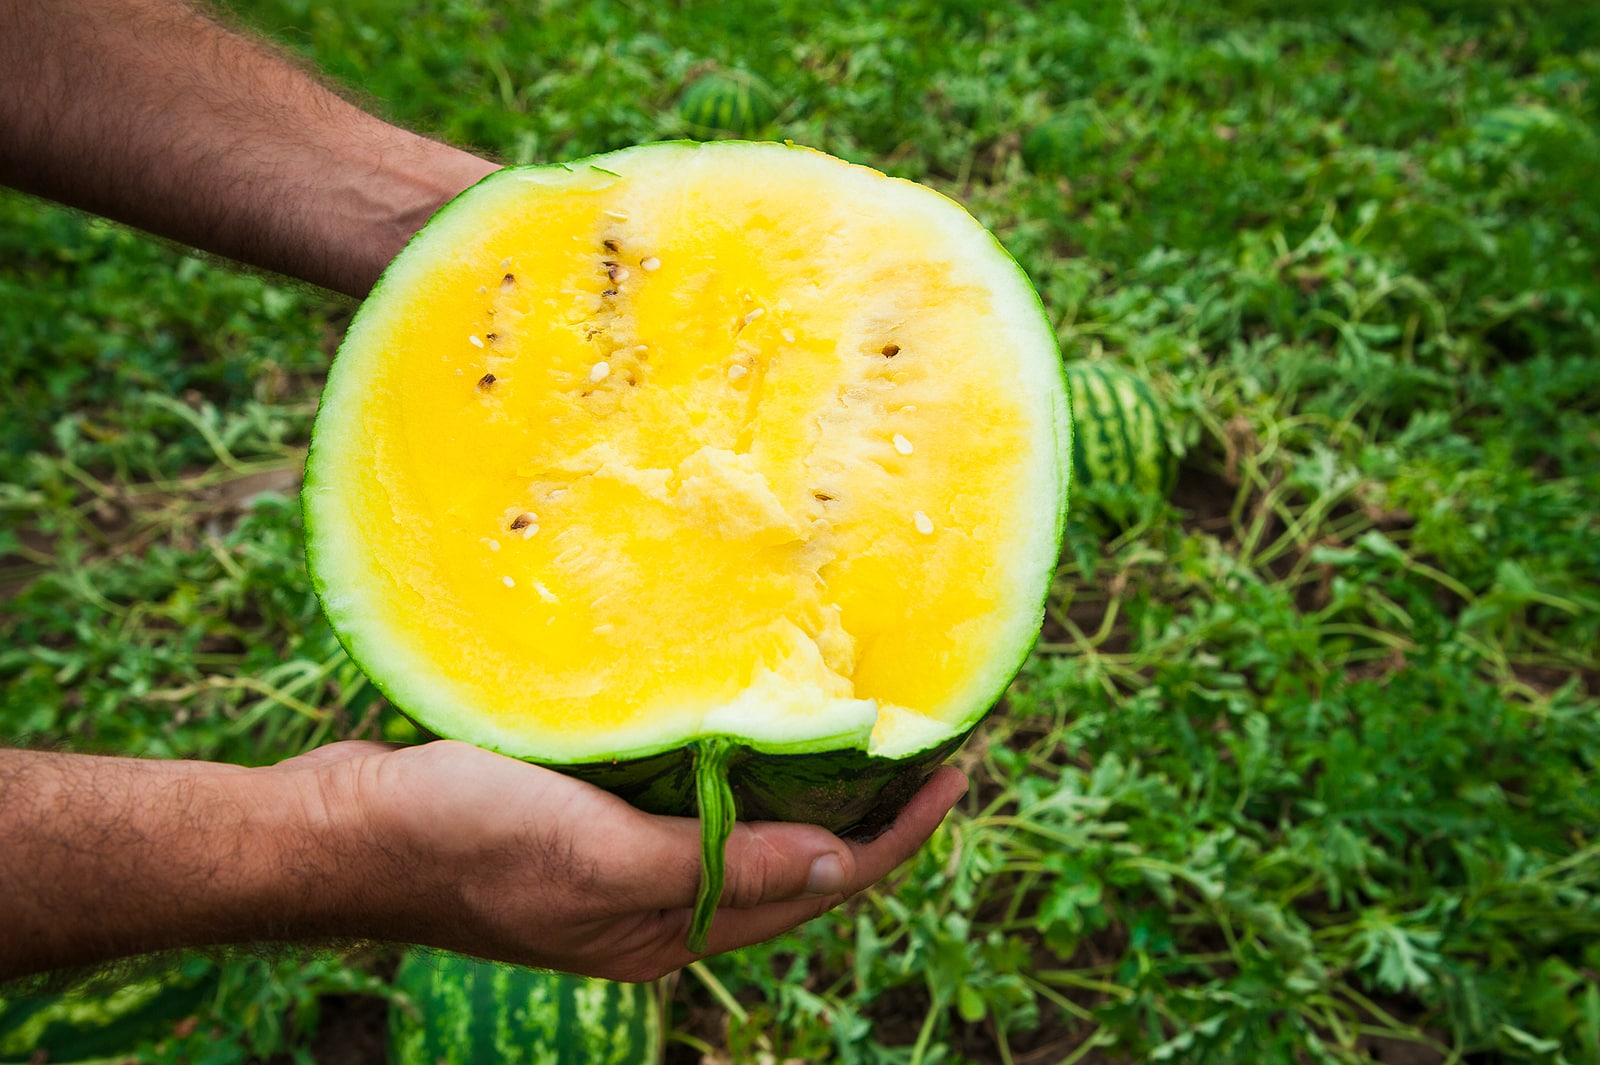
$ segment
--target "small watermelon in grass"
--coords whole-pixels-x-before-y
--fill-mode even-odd
[[[176,970],[132,981],[104,992],[90,986],[59,993],[0,998],[0,1064],[48,1061],[54,1065],[85,1065],[92,1062],[127,1060],[145,1043],[158,1043],[174,1035],[179,1026],[203,1007],[216,990],[219,976],[211,961],[199,957],[185,959]]]
[[[1093,485],[1123,486],[1144,494],[1169,496],[1177,480],[1177,456],[1170,444],[1167,432],[1168,411],[1148,382],[1135,373],[1107,362],[1071,362],[1066,368],[1075,428],[1073,456],[1075,486],[1080,489]]]
[[[663,1054],[662,1016],[655,985],[627,984],[520,967],[440,952],[413,951],[404,958],[393,983],[402,996],[390,1007],[390,1065],[657,1065]]]
[[[777,111],[772,90],[757,77],[741,71],[708,73],[695,80],[684,92],[678,104],[679,116],[693,134],[702,139],[724,135],[754,137],[775,119]]]

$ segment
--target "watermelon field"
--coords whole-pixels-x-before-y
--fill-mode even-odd
[[[1080,439],[1124,444],[1138,460],[1084,465],[1039,643],[998,709],[956,758],[974,787],[926,849],[879,889],[774,942],[697,963],[660,983],[665,1062],[876,1065],[1103,1063],[1590,1063],[1600,1056],[1600,8],[1577,2],[1051,0],[1013,7],[948,0],[497,4],[482,0],[231,0],[235,15],[387,117],[513,163],[557,161],[653,140],[731,135],[792,140],[934,186],[988,225],[1035,282],[1075,379],[1134,381],[1078,404]],[[265,764],[338,738],[415,738],[333,639],[307,580],[297,491],[321,386],[353,304],[0,190],[0,743]],[[87,1032],[158,982],[188,990],[110,1053],[161,1064],[385,1062],[401,947],[353,943],[136,960],[91,978]]]

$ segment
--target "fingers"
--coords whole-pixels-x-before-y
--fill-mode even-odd
[[[966,789],[966,777],[952,767],[942,767],[916,795],[887,832],[869,844],[850,844],[818,826],[769,822],[736,824],[725,850],[725,882],[720,906],[733,911],[750,910],[782,902],[831,898],[836,902],[880,879],[912,855],[931,834]],[[671,910],[692,906],[700,880],[700,825],[693,819],[653,817],[640,814],[632,826],[632,840],[609,846],[601,881],[626,886],[627,902],[639,908]]]
[[[725,879],[721,906],[745,909],[808,894],[830,894],[842,889],[855,876],[855,858],[848,844],[816,825],[769,823],[736,823],[725,847]],[[700,882],[700,823],[695,819],[640,816],[637,846],[615,856],[628,865],[629,901],[641,908],[669,910],[693,906]]]
[[[795,891],[796,869],[788,868],[785,878],[738,865],[754,852],[745,849],[737,858],[730,845],[727,876],[730,890],[737,876],[782,887],[764,895],[765,901],[742,907],[731,906],[727,892],[710,931],[708,953],[720,953],[773,938],[818,916],[850,896],[872,885],[915,854],[969,787],[962,772],[947,766],[937,771],[901,813],[889,830],[869,844],[845,844],[829,833],[822,834],[849,853],[849,860],[840,862],[845,876],[834,890],[825,892]],[[680,967],[696,958],[681,946],[690,920],[687,908],[663,914],[663,970]],[[807,826],[765,824],[750,826],[756,841],[779,842],[780,829],[802,829]],[[745,887],[745,902],[762,893]],[[824,858],[837,852],[830,850],[819,856]]]
[[[868,844],[848,844],[853,860],[852,874],[839,891],[824,896],[782,901],[743,911],[720,909],[708,940],[713,954],[769,939],[818,916],[850,896],[876,883],[910,858],[925,843],[969,786],[967,778],[958,770],[947,765],[938,769],[885,833]]]

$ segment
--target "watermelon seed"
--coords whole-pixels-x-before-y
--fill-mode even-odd
[[[523,529],[522,534],[523,539],[530,539],[539,532],[540,528],[537,524],[530,524]]]
[[[611,368],[609,363],[605,361],[601,361],[594,364],[589,371],[588,378],[591,383],[598,383],[603,381],[611,374]]]
[[[899,344],[887,343],[881,350],[881,354],[888,358],[892,358],[898,354],[901,350]]]
[[[913,523],[918,532],[927,535],[932,533],[934,528],[932,521],[923,511],[919,510],[914,512],[913,517]]]
[[[813,496],[817,501],[825,503],[834,501],[836,497],[820,491],[814,491]]]
[[[796,339],[794,331],[788,328],[785,328],[780,331],[783,340],[789,343],[794,343]]]
[[[501,286],[502,291],[507,291],[513,288],[516,283],[514,275],[510,273],[506,273],[503,277],[501,282]]]
[[[555,500],[567,494],[568,489],[564,488],[553,488],[546,495],[546,500]]]
[[[520,514],[512,520],[509,527],[512,531],[521,530],[536,523],[537,519],[536,515],[528,512],[525,512]]]
[[[640,261],[639,265],[641,269],[647,272],[653,272],[660,268],[661,264],[659,258],[651,256],[645,258]]]
[[[592,633],[596,635],[608,635],[615,631],[615,625],[608,623],[593,627]]]
[[[486,286],[480,285],[477,290],[477,294],[482,295],[487,295],[488,290]]]
[[[608,238],[602,241],[603,247],[607,250],[614,253],[619,251],[619,243],[614,239]]]
[[[904,436],[900,434],[895,434],[892,440],[895,449],[900,455],[910,456],[913,452],[913,446],[909,440]]]
[[[501,546],[497,539],[486,539],[485,542],[491,551],[499,551]]]
[[[608,209],[603,212],[606,216],[619,221],[627,221],[629,216],[624,212],[612,209]]]
[[[481,390],[487,391],[494,385],[497,379],[493,373],[485,373],[477,383],[477,387]]]
[[[502,270],[509,270],[512,264],[512,259],[509,256],[501,261],[500,266]]]
[[[515,581],[511,576],[507,575],[501,578],[503,585],[508,588],[515,588]]]
[[[534,589],[541,599],[547,603],[554,603],[558,601],[557,598],[542,581],[534,581]]]
[[[481,349],[484,347],[484,343],[482,339],[475,335],[469,335],[469,342],[473,344],[476,347]]]
[[[741,364],[734,364],[728,367],[727,374],[730,381],[734,381],[740,379],[748,373],[748,369]]]
[[[493,332],[486,333],[486,339],[491,343],[497,342],[500,338],[498,334]]]

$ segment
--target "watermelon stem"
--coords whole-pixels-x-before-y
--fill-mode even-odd
[[[713,737],[696,742],[694,767],[696,791],[701,827],[701,879],[686,944],[691,952],[698,954],[706,952],[708,934],[724,885],[726,843],[736,820],[735,801],[727,770],[736,745],[727,737]]]

